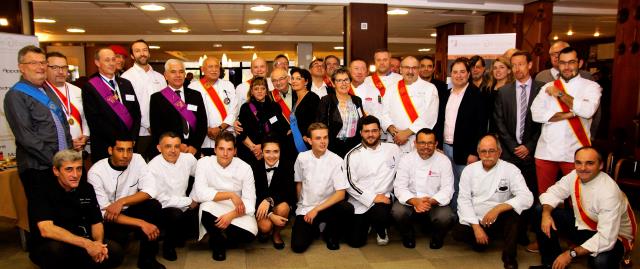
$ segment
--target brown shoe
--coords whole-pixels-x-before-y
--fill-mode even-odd
[[[526,251],[528,252],[535,253],[539,253],[539,248],[537,240],[536,242],[533,242],[526,246]]]

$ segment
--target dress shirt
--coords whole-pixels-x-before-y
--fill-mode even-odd
[[[184,153],[180,153],[176,163],[171,163],[165,160],[161,153],[151,160],[148,165],[150,170],[156,181],[157,185],[157,200],[161,203],[163,208],[176,208],[185,211],[191,203],[193,199],[185,194],[188,187],[189,177],[195,175],[197,161],[192,154]]]
[[[441,207],[449,204],[454,192],[454,180],[451,162],[447,156],[442,153],[435,151],[432,156],[425,160],[414,150],[410,153],[403,156],[400,161],[397,172],[394,184],[394,193],[401,204],[406,205],[408,200],[412,198],[419,198],[427,196],[436,200]]]
[[[328,94],[327,89],[327,85],[323,82],[321,86],[317,87],[316,87],[314,83],[311,83],[311,91],[317,94],[320,99]]]
[[[326,200],[338,190],[344,190],[349,187],[343,167],[343,159],[328,150],[319,158],[314,155],[312,149],[299,154],[294,165],[294,182],[302,182],[302,189],[297,204],[296,215],[305,215],[314,208]]]
[[[492,209],[496,206],[503,203],[511,205],[514,211],[519,214],[524,210],[530,208],[533,202],[533,195],[529,190],[519,169],[514,165],[502,160],[498,160],[496,165],[488,171],[485,170],[481,161],[475,162],[467,166],[462,172],[459,185],[458,204],[458,210],[459,222],[465,225],[478,224],[481,219]]]
[[[265,162],[265,169],[267,178],[267,186],[268,188],[271,184],[272,179],[274,174],[275,174],[275,170],[278,166],[279,164],[279,160],[273,165],[275,166],[268,166]],[[266,169],[273,169],[269,171],[266,170]]]
[[[82,123],[82,127],[78,122],[74,122],[74,124],[69,126],[72,139],[76,139],[82,136],[90,136],[90,132],[84,113],[82,100],[81,89],[73,84],[65,82],[65,86],[66,86],[68,90],[69,96],[66,96],[67,92],[65,88],[56,86],[63,96],[65,96],[73,106],[75,106],[80,114]],[[62,107],[68,119],[72,118],[71,111],[67,111],[66,109],[67,104],[65,102]],[[62,103],[62,100],[59,101]]]
[[[140,136],[149,136],[151,135],[149,130],[150,126],[149,114],[150,104],[150,96],[154,93],[160,91],[166,87],[167,85],[166,81],[163,75],[153,70],[153,69],[149,64],[149,70],[145,71],[142,67],[135,63],[133,66],[123,73],[121,77],[130,81],[133,87],[139,103],[141,112],[141,127],[139,133]]]
[[[116,80],[116,76],[115,75],[111,78],[109,78],[105,76],[101,73],[98,73],[99,75],[112,90],[116,92],[114,93],[118,96],[118,100],[122,103],[123,103],[122,94],[119,89],[118,84]]]
[[[620,236],[627,239],[633,239],[632,230],[632,223],[630,217],[627,212],[628,202],[624,194],[613,179],[604,172],[600,172],[595,178],[586,183],[580,182],[581,193],[580,195],[582,207],[587,215],[593,220],[597,222],[597,233],[580,246],[590,251],[592,256],[611,250]],[[579,213],[575,193],[575,181],[579,180],[575,170],[560,179],[544,193],[540,195],[540,200],[541,204],[548,204],[555,208],[567,198],[571,197],[572,205],[576,223],[575,224],[578,230],[592,230],[582,220]]]
[[[459,108],[467,88],[469,84],[467,84],[462,91],[458,92],[457,94],[453,92],[453,89],[450,89],[451,93],[446,105],[445,109],[444,124],[444,144],[453,144],[454,142],[455,127]]]
[[[110,158],[105,158],[94,164],[88,172],[87,179],[89,183],[93,186],[99,204],[103,215],[109,205],[121,198],[133,195],[138,192],[143,192],[147,194],[152,198],[157,197],[157,190],[156,181],[141,155],[134,153],[129,165],[122,171],[114,169],[110,163]],[[126,205],[123,209],[129,208]]]
[[[381,142],[375,149],[368,147],[361,143],[346,154],[344,164],[346,170],[349,187],[347,190],[349,197],[348,201],[354,206],[355,214],[362,214],[368,211],[374,204],[375,197],[379,194],[383,194],[390,199],[393,188],[393,184],[397,166],[400,159],[400,150],[398,146],[392,143]]]
[[[517,80],[515,81],[516,85],[515,89],[516,101],[516,129],[515,133],[518,144],[522,144],[521,138],[519,134],[524,131],[520,128],[521,126],[521,120],[519,115],[522,108],[521,103],[521,91],[523,90],[521,85],[524,84]],[[531,97],[531,89],[533,82],[530,76],[529,79],[524,83],[525,87],[525,93],[527,97],[526,104],[530,103],[529,101]],[[522,127],[524,127],[524,124],[522,124]],[[529,108],[525,108],[525,110],[527,109]]]
[[[548,121],[556,113],[561,111],[558,98],[551,96],[546,93],[546,88],[552,86],[554,82],[550,82],[541,88],[538,94],[535,98],[531,106],[532,120],[542,124],[542,128],[540,137],[538,141],[535,153],[535,158],[544,160],[562,162],[574,162],[574,152],[582,146],[576,137],[567,120],[552,122]],[[602,88],[595,82],[576,76],[568,82],[563,81],[568,95],[573,96],[573,108],[571,112],[578,116],[590,140],[590,130],[592,118],[599,106]]]
[[[191,83],[189,88],[199,91],[202,95],[203,101],[205,105],[207,117],[207,127],[212,128],[217,127],[224,123],[228,124],[230,126],[225,130],[233,132],[233,127],[237,114],[236,115],[237,109],[236,110],[237,101],[234,88],[232,83],[226,80],[218,79],[213,86],[215,90],[226,109],[227,117],[222,119],[220,113],[207,92],[204,88],[200,80],[195,80]],[[202,148],[215,148],[215,141],[206,136],[202,145]],[[229,98],[230,102],[229,104],[224,104],[225,98]]]

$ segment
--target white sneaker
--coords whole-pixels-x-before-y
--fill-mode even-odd
[[[384,246],[388,244],[389,242],[389,237],[388,232],[389,231],[385,230],[385,237],[383,238],[379,237],[381,236],[377,234],[376,237],[377,235],[376,242],[377,240],[377,245],[382,246]]]

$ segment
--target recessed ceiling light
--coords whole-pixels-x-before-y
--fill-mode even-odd
[[[166,18],[164,19],[160,19],[158,22],[162,24],[174,24],[180,22],[176,19],[170,18]]]
[[[259,34],[263,33],[263,31],[259,29],[250,29],[246,31],[247,33],[252,34]]]
[[[140,6],[141,9],[147,11],[160,11],[165,10],[165,7],[161,5],[155,4],[145,4]]]
[[[342,50],[345,48],[342,46],[334,46],[334,49],[337,50]]]
[[[557,40],[560,38],[556,35],[554,35],[553,40]]]
[[[241,47],[244,49],[254,49],[255,47],[250,45],[246,45]]]
[[[172,31],[170,32],[177,33],[185,33],[189,32],[189,29],[187,28],[175,28],[170,30]]]
[[[420,52],[427,52],[432,50],[429,48],[422,48],[417,50]]]
[[[388,10],[387,13],[389,15],[405,15],[409,13],[408,10],[407,10],[396,8],[397,9]]]
[[[437,33],[433,33],[429,35],[432,37],[437,37]]]
[[[160,46],[155,45],[151,45],[150,44],[149,49],[160,49]]]
[[[599,31],[597,31],[592,35],[595,37],[599,37],[600,35]]]
[[[571,30],[569,30],[567,33],[568,36],[571,36],[575,33]]]
[[[254,20],[249,20],[248,23],[252,25],[263,25],[267,23],[267,21],[266,20],[258,19],[252,19]]]
[[[69,28],[65,31],[72,33],[85,33],[85,30],[80,28]]]
[[[0,26],[8,26],[9,24],[8,20],[5,18],[0,18]]]
[[[41,23],[55,23],[56,21],[57,20],[46,18],[37,18],[33,20],[34,22]]]
[[[217,44],[213,44],[213,47],[220,48],[218,47],[222,47],[222,44],[216,43]]]
[[[259,6],[254,6],[250,8],[252,11],[261,12],[265,12],[272,11],[273,9],[272,7],[263,5],[257,5]]]

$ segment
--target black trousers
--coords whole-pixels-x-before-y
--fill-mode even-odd
[[[574,243],[580,245],[595,235],[596,231],[584,230],[578,230],[575,224],[575,217],[572,208],[557,208],[552,211],[552,215],[557,231],[551,230],[551,238],[547,237],[542,231],[539,224],[536,233],[539,246],[542,264],[547,265],[552,265],[556,258],[563,252],[560,246],[558,238],[559,233],[568,235],[569,239]],[[616,240],[614,247],[608,251],[599,253],[596,257],[589,256],[589,267],[598,269],[619,268],[619,266],[624,254],[624,248],[620,240]],[[537,223],[540,223],[542,211],[542,207],[538,206],[536,211],[538,219]]]
[[[483,227],[484,231],[490,239],[502,234],[504,240],[504,244],[502,254],[502,262],[512,262],[516,261],[517,249],[517,236],[520,217],[515,211],[511,210],[499,215],[495,222],[489,227]],[[453,236],[455,240],[465,242],[471,245],[475,251],[483,251],[488,248],[489,245],[481,245],[476,242],[475,235],[471,226],[458,223],[453,230]],[[490,244],[494,240],[489,240]]]
[[[19,174],[20,179],[23,185],[27,200],[28,202],[31,198],[34,188],[38,188],[38,184],[45,183],[42,181],[51,180],[55,180],[53,174],[52,167],[51,168],[41,170],[37,169],[27,169]],[[46,187],[49,184],[45,184]]]
[[[319,231],[319,224],[325,221],[326,225],[323,233],[325,241],[339,242],[340,238],[346,231],[347,225],[352,219],[354,211],[353,205],[344,200],[320,212],[319,212],[311,224],[304,221],[304,215],[297,215],[292,228],[291,246],[293,251],[297,253],[302,253],[309,247],[315,238]]]
[[[215,222],[218,217],[213,215],[209,212],[203,211],[201,220],[204,227],[209,235],[209,247],[215,251],[223,251],[232,246],[234,246],[239,243],[249,243],[253,241],[255,237],[255,235],[248,231],[232,224],[230,224],[227,228],[223,230],[215,226]]]
[[[123,262],[124,252],[119,243],[112,241],[107,242],[108,254],[108,259],[100,263],[95,263],[85,249],[73,245],[58,241],[45,239],[44,241],[34,246],[30,253],[30,259],[37,265],[45,269],[65,269],[104,268],[114,268],[118,266]]]
[[[198,209],[188,209],[184,212],[177,208],[163,208],[162,213],[163,229],[165,230],[165,234],[163,248],[174,248],[182,243],[186,240],[194,236],[198,227]]]
[[[117,242],[123,247],[127,245],[129,240],[129,234],[133,232],[140,241],[140,247],[138,261],[144,261],[153,260],[158,251],[158,240],[150,241],[144,232],[140,228],[111,222],[106,222],[104,225],[106,238]],[[127,209],[123,210],[121,214],[131,217],[141,219],[149,223],[159,226],[161,222],[161,205],[156,199],[149,199],[138,204],[130,206]]]
[[[443,241],[448,231],[450,230],[454,220],[454,216],[451,207],[447,206],[432,206],[430,211],[422,213],[416,213],[413,207],[411,206],[404,205],[397,201],[395,201],[392,210],[392,214],[397,224],[399,230],[403,238],[410,238],[415,237],[413,222],[417,222],[424,227],[431,226],[431,235],[433,240]]]
[[[375,203],[368,211],[362,214],[354,214],[352,220],[351,231],[346,236],[347,243],[352,247],[357,248],[364,246],[367,242],[368,230],[370,226],[373,227],[374,231],[381,237],[386,237],[386,231],[384,231],[390,227],[391,219],[391,204]]]

